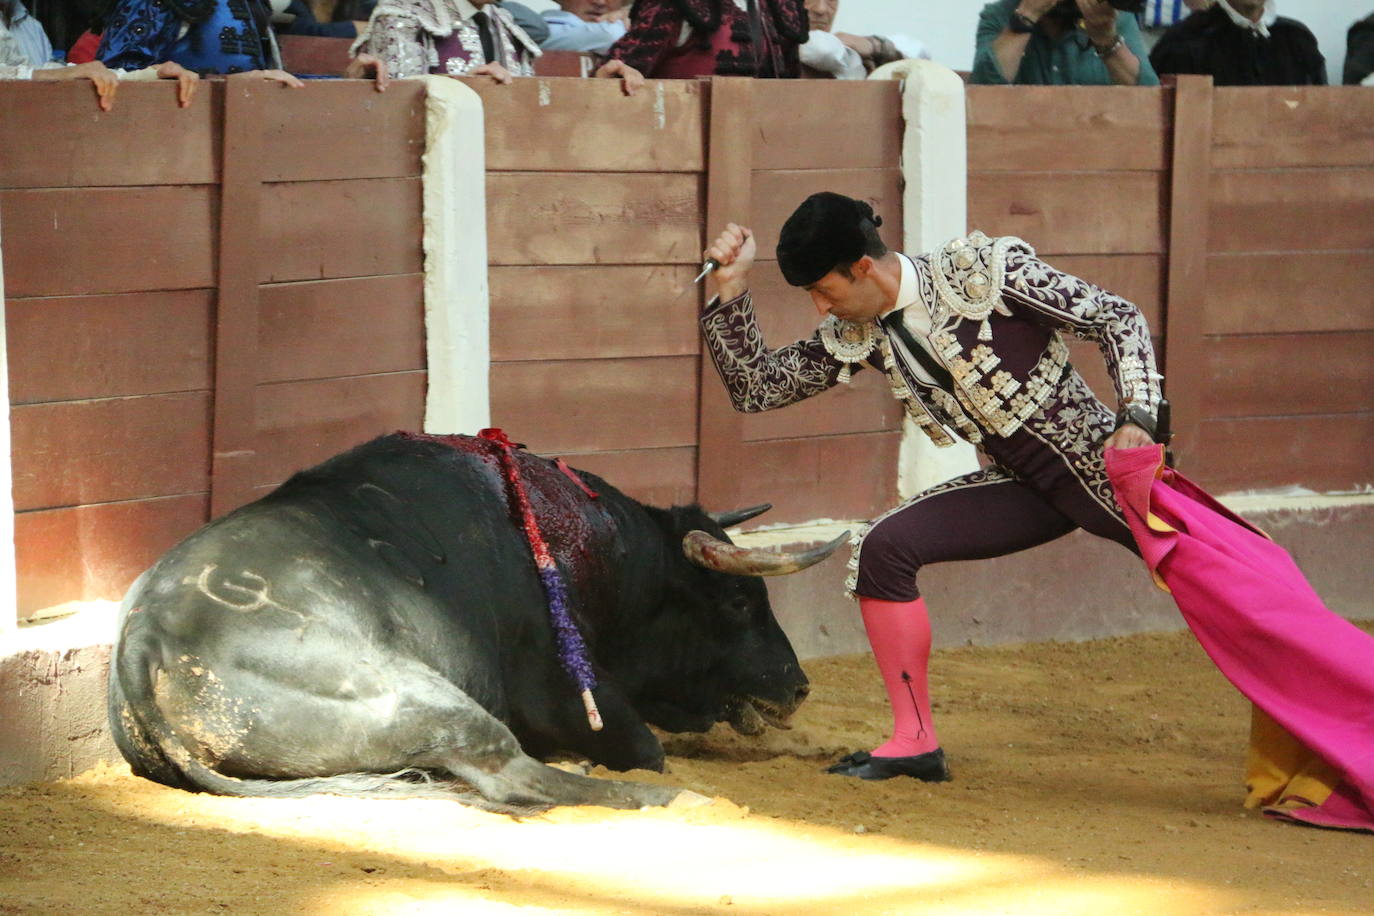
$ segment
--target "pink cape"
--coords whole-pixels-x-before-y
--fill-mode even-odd
[[[1320,826],[1374,831],[1374,638],[1325,607],[1287,552],[1185,478],[1163,465],[1162,446],[1106,451],[1106,470],[1145,562],[1161,585],[1169,590],[1191,630],[1222,673],[1259,709],[1325,764],[1331,777],[1314,793],[1311,783],[1261,800],[1269,814]],[[1251,763],[1257,757],[1252,738]]]

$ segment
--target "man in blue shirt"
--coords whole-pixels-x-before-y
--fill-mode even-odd
[[[980,15],[971,83],[989,84],[1088,85],[1158,85],[1158,79],[1146,55],[1135,15],[1116,10],[1105,0],[995,0],[984,7]]]

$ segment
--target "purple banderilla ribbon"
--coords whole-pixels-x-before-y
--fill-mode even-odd
[[[541,533],[517,466],[514,451],[515,445],[499,427],[480,430],[479,437],[498,445],[502,450],[504,473],[510,484],[520,510],[523,529],[530,546],[541,583],[547,596],[550,616],[562,666],[580,690],[590,727],[594,731],[600,731],[604,724],[592,693],[597,684],[582,635],[570,612],[566,587],[549,548]]]

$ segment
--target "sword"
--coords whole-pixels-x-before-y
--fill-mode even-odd
[[[704,263],[701,272],[694,278],[693,283],[698,283],[720,266],[718,261],[713,258],[708,258]]]

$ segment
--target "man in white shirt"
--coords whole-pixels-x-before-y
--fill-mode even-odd
[[[626,33],[629,11],[626,0],[556,0],[561,9],[544,11],[543,16],[549,26],[549,36],[541,45],[541,51],[567,51],[603,54]]]
[[[845,79],[862,79],[876,67],[894,60],[913,58],[929,59],[930,55],[922,43],[903,35],[881,36],[863,36],[831,31],[840,0],[806,0],[805,5],[810,19],[810,30],[807,42],[799,47],[800,62],[817,76]]]

